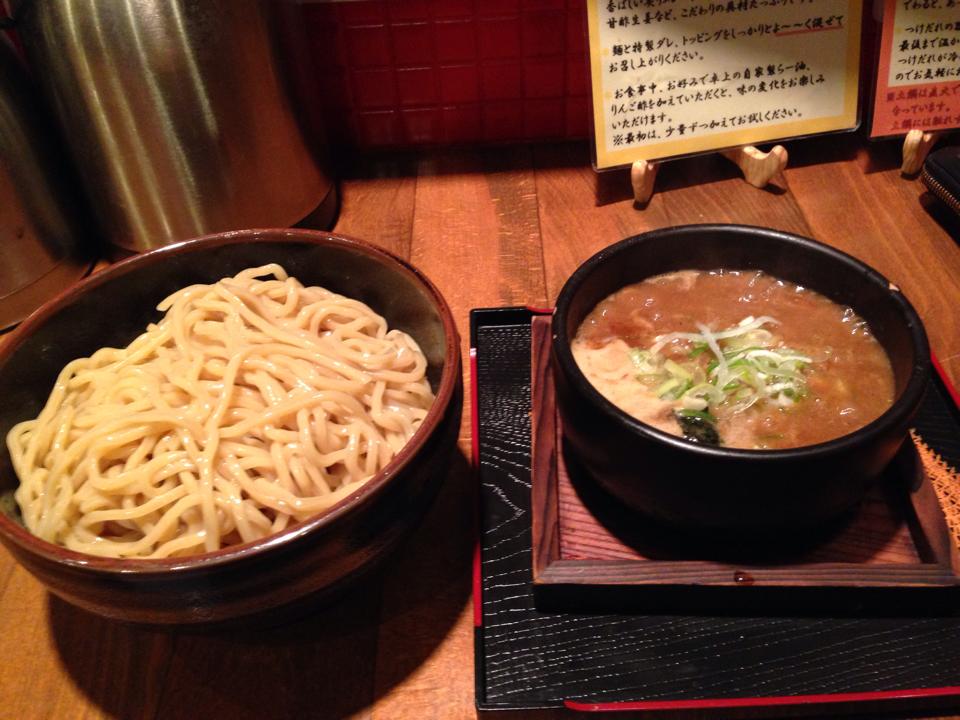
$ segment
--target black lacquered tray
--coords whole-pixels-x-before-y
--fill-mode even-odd
[[[480,533],[475,592],[477,706],[482,710],[563,707],[579,710],[642,710],[727,717],[891,712],[914,713],[960,706],[960,614],[905,612],[791,615],[701,611],[696,614],[614,614],[537,611],[531,584],[530,465],[531,461],[531,309],[474,310],[470,315],[474,452],[480,484]],[[915,425],[925,441],[955,468],[960,462],[960,414],[943,382],[934,379]]]

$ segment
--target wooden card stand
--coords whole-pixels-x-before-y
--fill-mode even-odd
[[[909,131],[904,140],[902,155],[901,173],[905,176],[911,176],[919,173],[927,156],[935,143],[947,133],[941,132],[924,132],[918,129]]]
[[[631,184],[633,189],[634,199],[637,206],[645,207],[648,203],[653,194],[655,181],[660,167],[660,163],[644,160],[636,160],[631,167]]]
[[[763,188],[774,178],[784,170],[788,161],[788,153],[782,145],[777,145],[768,152],[763,152],[750,145],[723,151],[720,153],[740,168],[746,181],[751,185],[757,188]]]
[[[751,144],[736,148],[720,151],[721,155],[737,165],[742,171],[745,181],[756,188],[763,188],[786,168],[789,155],[783,146],[777,145],[768,152],[763,152]],[[646,206],[653,194],[655,181],[661,163],[653,161],[639,160],[633,163],[631,170],[631,181],[636,205],[642,208]]]

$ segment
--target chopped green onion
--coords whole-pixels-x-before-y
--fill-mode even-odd
[[[629,354],[634,367],[638,370],[640,374],[649,375],[660,373],[660,357],[654,354],[649,351],[638,348],[632,348]]]
[[[655,390],[655,394],[661,398],[669,398],[675,400],[681,398],[684,394],[692,385],[691,381],[675,378],[671,378],[663,383]]]
[[[692,380],[693,376],[691,372],[680,365],[671,359],[667,359],[664,363],[664,367],[672,376],[681,378],[687,380]]]
[[[776,347],[773,334],[763,326],[778,323],[774,318],[749,316],[732,327],[715,332],[704,325],[697,323],[698,333],[680,332],[659,336],[649,349],[634,348],[630,352],[631,359],[638,372],[637,379],[650,387],[655,387],[654,392],[660,398],[679,401],[683,412],[707,412],[709,408],[728,403],[733,412],[741,412],[760,400],[769,400],[781,407],[788,407],[807,395],[803,374],[813,359],[791,348]],[[677,340],[693,343],[684,363],[662,356],[659,350]],[[697,359],[708,352],[710,357],[705,366]]]
[[[670,378],[661,384],[654,392],[659,397],[663,397],[681,385],[681,381],[676,378]]]

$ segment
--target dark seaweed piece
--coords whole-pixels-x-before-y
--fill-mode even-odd
[[[714,424],[701,414],[686,414],[676,413],[675,415],[685,438],[693,442],[707,445],[718,446],[720,443],[720,438],[717,430]]]

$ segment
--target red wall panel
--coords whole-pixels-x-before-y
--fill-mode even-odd
[[[583,0],[357,0],[301,3],[285,10],[286,33],[295,32],[302,47],[290,57],[303,66],[293,74],[311,123],[319,133],[321,124],[332,145],[339,148],[370,148],[580,138],[588,136],[590,104]]]

